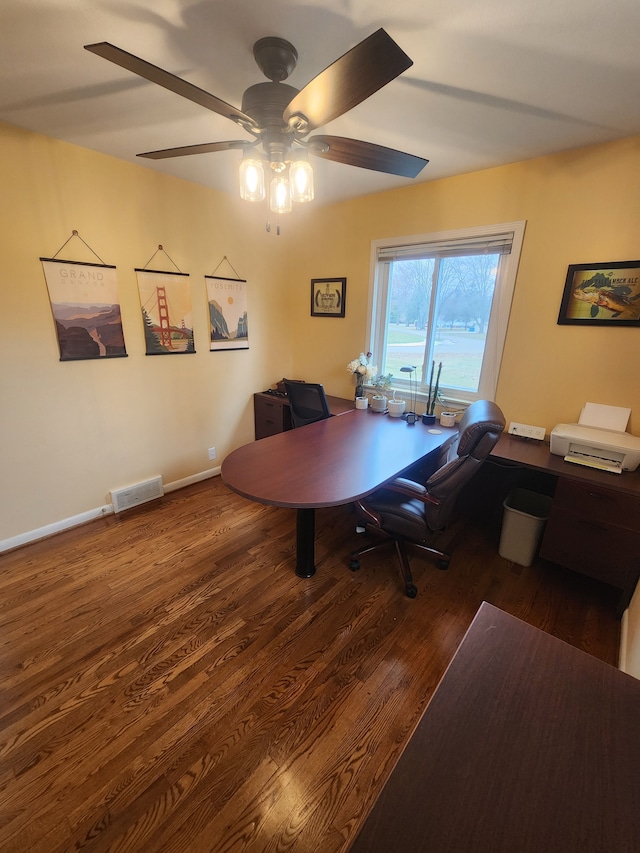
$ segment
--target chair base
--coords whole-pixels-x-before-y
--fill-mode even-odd
[[[410,598],[416,598],[417,590],[413,580],[406,548],[406,540],[388,535],[383,531],[379,531],[386,537],[384,541],[375,543],[361,549],[351,552],[349,567],[353,572],[361,569],[360,558],[365,555],[389,544],[393,544],[400,564],[401,573],[405,586],[405,594]],[[434,547],[411,541],[411,545],[437,557],[436,565],[442,570],[448,569],[451,555]],[[364,531],[357,528],[357,532],[364,532]]]

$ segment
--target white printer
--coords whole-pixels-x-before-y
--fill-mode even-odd
[[[623,431],[614,430],[580,424],[557,424],[550,433],[550,453],[563,456],[566,461],[621,474],[623,470],[634,471],[640,463],[640,438]]]

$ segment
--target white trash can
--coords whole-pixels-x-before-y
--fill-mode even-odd
[[[535,559],[549,513],[552,499],[550,497],[521,488],[515,488],[503,502],[504,509],[499,551],[500,556],[525,567],[531,566]]]

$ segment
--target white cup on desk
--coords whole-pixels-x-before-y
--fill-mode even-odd
[[[388,402],[388,410],[390,417],[401,417],[405,410],[405,401],[403,400],[390,399]]]
[[[456,413],[452,412],[445,412],[443,411],[440,415],[440,424],[445,427],[454,427],[456,420]]]
[[[355,397],[355,405],[356,409],[364,410],[368,408],[368,402],[369,402],[367,397]]]

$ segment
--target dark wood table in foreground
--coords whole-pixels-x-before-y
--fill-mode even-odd
[[[297,509],[297,575],[310,578],[314,573],[314,533],[316,508],[348,504],[370,493],[455,437],[458,430],[439,427],[431,430],[420,422],[409,426],[404,420],[366,410],[354,410],[347,413],[262,439],[235,449],[222,463],[221,476],[227,486],[242,496],[261,503]]]
[[[597,853],[630,853],[640,850],[640,681],[491,606],[483,603],[416,729],[349,852],[354,853]]]

